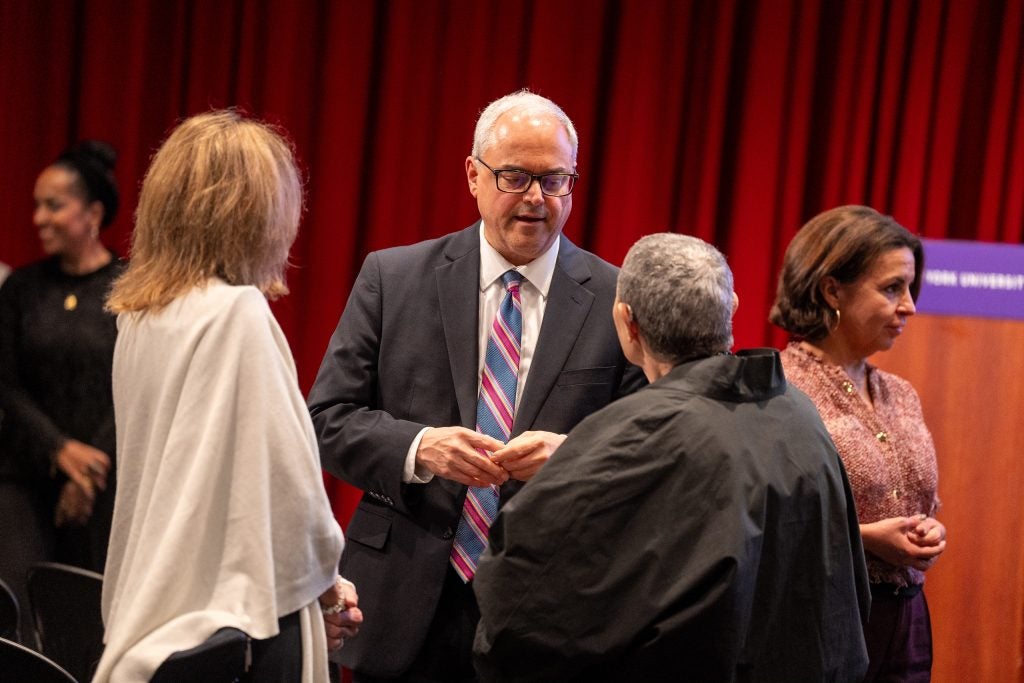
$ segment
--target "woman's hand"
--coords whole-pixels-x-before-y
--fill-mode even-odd
[[[81,489],[88,492],[92,495],[94,489],[105,490],[110,463],[108,455],[102,451],[77,440],[68,439],[58,452],[55,460],[58,467],[71,480],[78,484]]]
[[[87,523],[92,513],[94,498],[92,491],[86,491],[74,481],[68,480],[62,488],[55,511],[55,526],[59,527],[68,526],[82,526]]]
[[[340,648],[344,642],[344,638],[350,638],[356,635],[363,620],[362,614],[358,607],[358,597],[354,584],[338,576],[333,586],[322,594],[319,599],[324,618],[328,644],[328,651],[332,652]]]
[[[935,519],[922,514],[920,522],[909,532],[908,537],[912,542],[921,547],[934,547],[945,541],[946,537],[946,529],[942,523]]]
[[[884,561],[897,566],[907,566],[923,571],[929,569],[945,548],[945,527],[937,521],[922,514],[917,516],[889,518],[868,524],[861,524],[860,528],[864,547],[866,551]]]

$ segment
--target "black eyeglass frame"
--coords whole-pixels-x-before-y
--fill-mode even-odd
[[[579,178],[579,172],[574,172],[570,173],[558,172],[535,174],[529,172],[522,169],[514,168],[492,168],[478,156],[474,158],[493,173],[496,187],[500,192],[514,194],[523,194],[527,193],[535,181],[543,195],[554,197],[562,197],[570,195],[574,188],[575,183]],[[530,177],[530,182],[520,191],[502,189],[499,184],[499,174],[504,172],[506,173],[510,172],[519,174]],[[568,190],[562,194],[552,194],[545,191],[542,179],[551,176],[560,176],[568,178],[567,184]]]

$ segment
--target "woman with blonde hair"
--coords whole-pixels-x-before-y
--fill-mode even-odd
[[[113,385],[119,455],[117,496],[102,600],[106,648],[94,681],[148,681],[170,654],[194,647],[223,627],[240,629],[252,638],[250,680],[325,681],[328,650],[355,633],[361,619],[353,586],[336,576],[343,540],[323,489],[316,443],[287,342],[265,300],[285,294],[284,273],[301,214],[302,191],[291,148],[283,137],[266,125],[228,110],[195,116],[178,125],[154,157],[142,187],[129,267],[114,287],[107,306],[118,315],[119,334],[114,356]]]
[[[893,219],[866,206],[841,206],[815,216],[801,228],[786,251],[770,320],[790,333],[793,339],[781,355],[787,379],[810,396],[816,405],[846,467],[854,496],[872,589],[872,609],[864,632],[869,656],[868,681],[929,681],[932,655],[930,619],[923,589],[924,575],[945,549],[946,527],[934,517],[938,509],[936,454],[931,436],[924,422],[919,399],[911,384],[868,363],[868,356],[891,348],[914,312],[923,266],[922,242]]]

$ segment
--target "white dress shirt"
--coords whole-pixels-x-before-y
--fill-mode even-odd
[[[485,238],[483,221],[479,229],[480,251],[480,272],[478,306],[478,394],[485,360],[487,344],[495,316],[505,295],[505,289],[500,276],[511,269],[518,270],[524,277],[520,289],[522,320],[522,331],[516,399],[516,410],[519,405],[532,361],[543,318],[558,253],[560,240],[556,238],[552,245],[538,258],[522,266],[515,266],[506,260]],[[434,475],[424,468],[416,468],[415,455],[427,427],[420,431],[412,443],[406,457],[403,478],[404,483],[427,483]]]

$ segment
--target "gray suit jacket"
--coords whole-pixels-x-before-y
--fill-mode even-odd
[[[436,477],[426,485],[401,483],[405,456],[416,434],[425,426],[475,426],[478,362],[479,224],[435,240],[371,253],[365,260],[308,399],[326,470],[365,491],[350,523],[340,571],[356,584],[366,622],[357,637],[346,642],[339,659],[347,666],[371,675],[392,676],[405,672],[420,648],[437,607],[466,490],[466,486]],[[641,372],[622,357],[611,315],[618,269],[576,246],[563,236],[530,374],[517,410],[512,436],[534,429],[564,434],[586,416],[644,383]],[[502,488],[502,502],[520,488],[522,482],[510,482]]]

